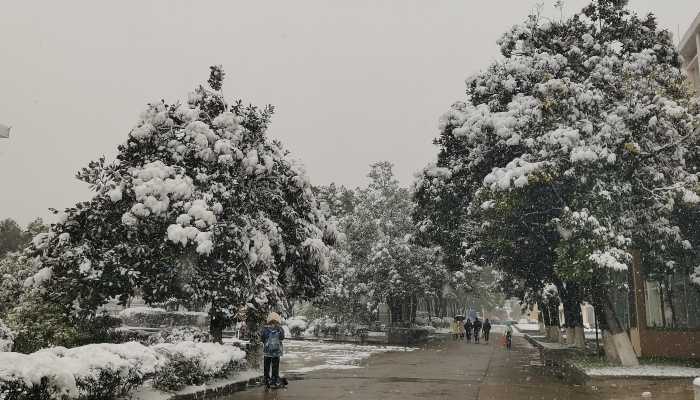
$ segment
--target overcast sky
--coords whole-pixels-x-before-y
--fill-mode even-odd
[[[240,98],[258,105],[273,104],[278,108],[269,131],[305,163],[313,184],[341,183],[352,187],[365,184],[369,163],[390,159],[401,182],[408,186],[414,173],[436,156],[431,141],[436,135],[437,119],[453,102],[463,98],[465,78],[487,66],[498,54],[495,42],[504,30],[523,20],[538,2],[543,1],[545,15],[558,15],[551,0],[401,0],[157,1],[0,1],[0,123],[13,126],[11,140],[0,139],[0,218],[12,217],[24,225],[36,216],[47,217],[49,207],[63,208],[91,196],[85,185],[74,178],[75,171],[103,154],[112,159],[147,102],[160,99],[175,102],[208,78],[208,65],[222,64],[227,75],[223,91],[229,99]],[[698,0],[631,0],[632,8],[645,13],[652,10],[667,29],[683,33],[700,9]],[[565,11],[569,15],[586,4],[587,0],[568,0]]]

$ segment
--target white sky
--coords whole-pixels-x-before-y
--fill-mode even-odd
[[[48,217],[47,207],[63,208],[90,197],[86,186],[74,178],[75,171],[103,154],[112,159],[147,102],[164,98],[168,103],[185,98],[187,93],[208,78],[209,65],[222,64],[227,74],[224,90],[229,99],[238,98],[260,105],[269,103],[278,107],[269,134],[282,140],[295,156],[305,162],[313,184],[341,183],[352,187],[364,184],[370,162],[390,160],[403,184],[409,184],[414,173],[436,156],[431,141],[437,134],[437,119],[452,103],[463,98],[465,78],[488,65],[498,55],[495,41],[508,27],[523,20],[538,1],[545,3],[545,15],[558,15],[551,0],[400,0],[158,1],[18,1],[0,0],[0,123],[13,126],[11,140],[0,139],[0,218],[11,217],[24,224],[37,216]],[[682,34],[700,10],[697,0],[631,0],[632,9],[656,13],[662,26]],[[566,1],[567,15],[587,4],[586,0]]]

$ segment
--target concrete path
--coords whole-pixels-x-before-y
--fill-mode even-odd
[[[380,354],[370,357],[363,368],[346,370],[321,370],[305,375],[304,379],[292,381],[287,389],[266,391],[258,388],[230,395],[226,400],[259,400],[263,399],[296,400],[325,400],[329,399],[376,400],[438,399],[491,400],[623,400],[640,399],[645,388],[638,387],[628,388],[608,385],[603,388],[590,388],[568,385],[546,372],[539,361],[538,353],[525,340],[515,337],[513,351],[508,351],[494,344],[470,344],[452,341],[440,341],[416,351]],[[672,391],[665,395],[656,390],[652,399],[672,400],[692,400],[692,394]]]

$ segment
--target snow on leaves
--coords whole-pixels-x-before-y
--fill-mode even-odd
[[[188,96],[187,102],[170,105],[162,101],[149,104],[125,143],[120,146],[116,162],[95,161],[77,175],[96,191],[94,199],[66,210],[66,218],[53,225],[50,233],[35,237],[33,250],[42,257],[42,267],[31,283],[38,284],[50,281],[55,295],[83,310],[93,310],[112,296],[123,298],[140,289],[148,302],[174,298],[189,304],[214,303],[214,311],[230,316],[240,312],[241,305],[260,312],[273,307],[280,307],[285,296],[312,297],[320,288],[320,275],[327,265],[328,245],[337,234],[319,208],[304,170],[278,142],[266,138],[265,131],[272,112],[271,107],[262,110],[237,102],[229,106],[219,91],[200,86]]]

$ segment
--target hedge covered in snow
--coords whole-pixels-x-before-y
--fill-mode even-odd
[[[155,351],[165,357],[167,361],[161,370],[154,378],[154,387],[164,390],[177,390],[188,385],[200,385],[210,379],[222,377],[240,368],[245,362],[245,352],[233,346],[225,346],[214,343],[200,343],[189,341],[175,343],[163,343],[152,346]]]
[[[285,324],[289,329],[293,337],[297,337],[301,336],[307,328],[307,323],[304,316],[300,316],[298,317],[290,318],[285,321]]]
[[[190,372],[172,367],[184,359],[193,365],[200,366],[201,375],[199,384],[213,377],[224,376],[244,364],[245,353],[234,347],[211,343],[184,342],[176,344],[161,344],[148,347],[136,342],[119,344],[95,344],[68,349],[60,347],[41,350],[31,354],[7,352],[0,353],[0,399],[28,399],[55,400],[78,399],[82,400],[99,399],[106,400],[125,395],[151,377],[157,382],[168,381],[188,381]]]
[[[161,308],[143,307],[135,307],[122,310],[118,315],[123,324],[129,326],[150,327],[154,328],[176,326],[195,326],[204,327],[208,325],[208,314],[203,312],[179,311],[167,311]]]

